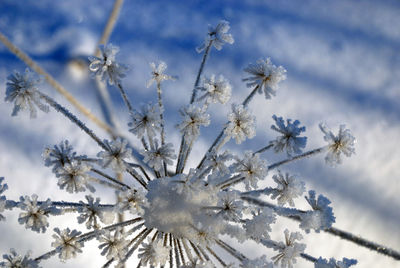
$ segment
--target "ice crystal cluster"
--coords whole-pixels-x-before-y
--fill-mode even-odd
[[[225,146],[231,139],[240,144],[256,135],[255,117],[248,106],[257,93],[263,94],[268,101],[278,92],[280,82],[286,79],[286,69],[272,63],[271,58],[262,58],[244,68],[243,80],[249,89],[249,95],[240,103],[231,103],[231,110],[219,134],[196,166],[187,166],[188,159],[203,127],[208,127],[211,119],[207,111],[211,105],[227,104],[232,94],[232,87],[226,75],[203,75],[204,66],[212,48],[219,50],[226,44],[234,44],[228,21],[222,21],[215,27],[210,27],[204,42],[197,50],[204,54],[190,103],[180,108],[181,121],[173,123],[182,135],[180,145],[169,144],[165,128],[164,109],[162,95],[162,84],[177,77],[165,74],[167,66],[164,62],[150,64],[152,70],[146,87],[155,87],[157,103],[131,104],[122,84],[127,66],[116,61],[118,48],[110,44],[102,46],[100,57],[89,57],[89,68],[91,72],[120,92],[130,115],[127,125],[132,137],[117,137],[107,140],[101,139],[68,110],[40,91],[39,80],[28,70],[23,73],[16,72],[8,78],[5,101],[14,103],[13,116],[24,110],[29,110],[32,117],[36,116],[36,107],[46,112],[51,107],[65,116],[85,132],[99,145],[98,154],[89,156],[75,151],[67,139],[45,149],[43,154],[45,165],[52,169],[58,188],[71,194],[87,192],[85,200],[67,202],[40,198],[36,195],[22,196],[18,202],[6,198],[7,186],[0,177],[0,213],[14,209],[20,209],[18,222],[33,231],[53,233],[52,250],[34,258],[29,254],[22,255],[13,249],[3,257],[0,267],[41,267],[48,258],[57,256],[64,262],[84,252],[85,242],[97,240],[100,254],[107,259],[103,267],[123,267],[128,259],[134,258],[141,267],[241,267],[254,268],[277,267],[294,267],[299,257],[311,260],[315,267],[349,267],[357,262],[346,258],[342,261],[308,256],[302,237],[311,231],[319,232],[331,227],[335,220],[330,200],[310,189],[306,194],[306,185],[296,176],[280,170],[284,165],[319,153],[326,154],[325,161],[332,166],[341,163],[343,156],[351,156],[354,152],[354,137],[342,124],[337,135],[322,123],[320,127],[328,144],[305,152],[307,138],[303,136],[306,129],[299,121],[272,115],[274,122],[271,133],[278,135],[258,150],[233,154]],[[250,258],[235,248],[238,243],[246,243],[250,241],[275,251],[274,255]],[[55,215],[71,216],[75,213],[80,230],[50,228],[48,218]],[[281,234],[271,234],[278,217],[290,217],[299,221],[299,230],[286,230]],[[116,196],[116,202],[111,204],[102,203],[95,190],[99,187],[109,187]],[[273,164],[263,158],[263,152],[271,150],[288,158]],[[295,209],[295,200],[304,196],[310,206],[306,209]],[[260,181],[271,180],[271,187],[259,187]],[[133,147],[132,139],[136,139],[142,148]],[[131,176],[135,181],[123,180]],[[5,220],[4,215],[0,215],[0,220]]]

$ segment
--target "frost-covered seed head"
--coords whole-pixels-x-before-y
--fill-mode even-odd
[[[51,202],[48,198],[46,202],[43,202],[39,205],[37,200],[38,196],[34,194],[31,200],[30,196],[20,197],[20,202],[18,206],[20,209],[24,211],[19,214],[18,222],[21,224],[25,224],[26,228],[39,233],[42,232],[44,233],[49,225],[47,219],[49,215],[51,208]]]
[[[118,202],[116,206],[117,211],[121,213],[127,210],[132,214],[143,214],[143,208],[147,203],[147,201],[143,192],[139,189],[140,190],[130,189],[126,189],[126,190],[118,192]]]
[[[324,139],[326,141],[329,143],[328,148],[328,152],[325,158],[326,163],[330,164],[330,165],[334,166],[342,162],[341,156],[342,152],[345,156],[349,157],[353,154],[355,154],[355,149],[354,147],[356,140],[352,135],[349,129],[345,129],[345,125],[340,125],[339,132],[337,136],[333,134],[331,130],[324,124],[321,123],[319,126],[322,132],[325,134]]]
[[[93,192],[95,191],[94,187],[90,185],[89,180],[89,176],[88,172],[91,170],[91,166],[79,161],[73,161],[66,164],[62,167],[57,170],[56,174],[58,178],[58,185],[60,189],[64,189],[70,193],[75,193],[82,192],[86,190],[86,188]]]
[[[296,258],[300,256],[300,254],[304,252],[306,245],[295,242],[296,240],[300,240],[304,237],[298,232],[293,232],[289,234],[289,230],[286,229],[284,232],[285,234],[285,243],[280,242],[279,244],[280,246],[279,251],[280,253],[272,258],[273,261],[274,259],[274,264],[276,264],[280,263],[282,268],[293,268],[293,263],[296,263]]]
[[[79,242],[79,238],[80,232],[76,230],[72,230],[72,231],[68,228],[61,230],[58,228],[54,228],[55,234],[53,234],[53,238],[56,240],[50,245],[56,249],[62,262],[72,258],[75,258],[77,254],[82,252],[81,248],[83,247],[83,243]]]
[[[189,105],[184,107],[179,111],[183,119],[181,123],[177,125],[177,128],[180,129],[181,133],[185,135],[190,141],[198,137],[200,133],[199,126],[208,126],[210,122],[209,115],[205,111],[205,110],[201,108],[194,105]]]
[[[45,165],[49,167],[53,165],[53,172],[56,173],[56,171],[60,168],[64,167],[65,164],[69,163],[77,157],[75,152],[73,151],[73,147],[70,145],[68,140],[67,140],[60,142],[60,144],[56,145],[52,148],[49,147],[45,149],[42,155],[43,158],[45,162]]]
[[[127,251],[127,247],[129,243],[129,242],[126,238],[126,234],[124,233],[120,227],[118,227],[115,231],[103,230],[101,232],[101,236],[97,238],[101,244],[99,245],[99,249],[102,249],[101,255],[103,256],[106,255],[106,258],[109,260],[113,258],[116,259],[123,259],[125,256]]]
[[[139,250],[139,254],[138,256],[141,260],[141,264],[145,266],[149,264],[152,266],[156,266],[160,264],[162,266],[166,263],[169,258],[169,254],[171,249],[169,246],[164,246],[162,240],[160,239],[153,241],[149,238],[147,243],[143,243],[141,248]]]
[[[278,117],[275,115],[273,115],[273,119],[275,120],[276,126],[272,124],[271,129],[272,129],[282,134],[282,135],[277,137],[276,140],[270,142],[272,143],[275,153],[283,152],[285,149],[289,157],[293,154],[298,154],[302,152],[306,145],[307,137],[298,137],[301,133],[305,131],[305,127],[299,127],[300,123],[297,119],[292,124],[291,119],[287,119],[286,126],[282,117]]]
[[[132,121],[127,125],[130,127],[129,131],[136,135],[140,139],[146,134],[151,137],[152,140],[155,137],[156,133],[161,131],[161,126],[159,106],[150,104],[142,105],[140,112],[136,110],[132,113]]]
[[[98,219],[105,224],[111,224],[114,220],[114,213],[108,209],[100,207],[100,198],[96,198],[96,200],[91,196],[87,194],[86,198],[88,202],[86,205],[83,201],[78,202],[83,206],[78,207],[78,212],[81,214],[77,218],[79,223],[87,222],[86,223],[87,230],[92,228],[97,229],[101,228],[99,223]]]
[[[272,230],[270,225],[276,222],[276,217],[272,209],[267,208],[263,208],[258,210],[253,214],[251,219],[246,219],[243,226],[246,231],[246,234],[254,240],[258,242],[261,239],[271,239],[269,234]]]
[[[217,50],[221,50],[224,43],[225,44],[226,43],[233,44],[234,42],[232,35],[227,33],[230,29],[229,22],[222,19],[215,28],[209,25],[208,30],[210,31],[209,32],[205,39],[204,43],[200,46],[196,48],[197,52],[199,53],[202,51],[212,42],[212,44]]]
[[[165,163],[169,165],[173,164],[173,160],[177,158],[174,152],[173,145],[170,143],[165,144],[159,147],[158,144],[157,140],[155,140],[156,148],[148,150],[143,150],[141,153],[144,157],[143,161],[156,171],[160,171],[163,167],[163,163]]]
[[[224,104],[229,101],[229,100],[231,96],[232,87],[229,82],[229,81],[225,79],[222,75],[219,75],[217,79],[216,79],[215,75],[213,75],[209,78],[204,78],[202,82],[202,86],[198,88],[200,90],[206,92],[202,96],[197,99],[197,101],[201,101],[205,99],[206,103],[215,103],[220,102],[218,103]]]
[[[225,163],[233,159],[233,155],[228,152],[230,151],[224,151],[223,153],[219,154],[216,153],[215,150],[210,151],[212,152],[207,153],[206,158],[204,164],[205,167],[209,167],[212,171],[221,174],[227,174],[229,173],[229,169]]]
[[[128,146],[128,141],[124,139],[118,138],[116,140],[112,141],[105,140],[104,143],[107,146],[108,150],[100,152],[96,155],[100,158],[100,164],[105,168],[110,167],[116,172],[123,172],[127,169],[124,159],[130,159],[132,155],[132,150]]]
[[[276,94],[276,91],[278,87],[278,83],[286,79],[286,70],[281,66],[277,67],[271,62],[270,58],[262,59],[258,60],[255,64],[250,64],[243,70],[251,75],[251,76],[242,80],[247,82],[247,87],[253,87],[258,86],[258,91],[260,94],[264,91],[266,99],[269,99]]]
[[[89,59],[90,62],[89,69],[95,75],[100,77],[103,81],[107,80],[110,85],[119,84],[122,78],[125,77],[125,73],[128,69],[126,65],[116,62],[115,57],[119,51],[118,47],[111,44],[104,45],[100,45],[99,47],[101,51],[101,56],[99,57],[90,56]]]
[[[15,73],[7,77],[8,80],[6,89],[6,93],[5,102],[14,102],[14,106],[12,116],[18,115],[19,111],[29,109],[31,118],[35,118],[37,114],[36,107],[45,112],[49,112],[49,107],[41,103],[41,97],[37,89],[37,84],[41,81],[27,68],[23,74],[15,71]]]
[[[153,62],[150,63],[150,67],[152,68],[152,78],[146,83],[146,87],[148,88],[155,82],[158,84],[165,80],[176,80],[176,78],[172,76],[164,74],[165,69],[166,71],[167,65],[165,62],[161,61],[160,61],[158,65],[157,65]]]
[[[309,203],[313,210],[305,213],[301,215],[301,222],[300,227],[308,233],[313,228],[316,232],[330,228],[335,221],[335,217],[334,217],[332,208],[328,205],[332,202],[322,195],[319,195],[317,200],[316,197],[315,191],[309,191],[309,197],[305,197],[308,203]]]
[[[303,194],[305,190],[305,183],[299,180],[294,176],[287,173],[284,176],[278,169],[278,174],[273,176],[273,180],[278,184],[277,188],[273,189],[272,195],[272,199],[277,198],[278,204],[281,206],[287,203],[291,206],[295,206],[293,199],[297,198]]]
[[[267,174],[266,163],[265,161],[259,158],[259,154],[254,154],[250,151],[246,151],[243,160],[235,156],[236,163],[232,164],[233,171],[238,173],[244,178],[244,182],[248,191],[252,188],[255,189],[257,188],[257,181],[264,179]]]
[[[5,254],[3,255],[3,259],[7,261],[3,262],[0,262],[0,267],[9,268],[40,268],[40,267],[37,262],[30,258],[31,254],[30,250],[23,256],[18,254],[13,248],[9,250],[11,254]]]
[[[244,206],[243,201],[240,200],[240,196],[238,192],[236,191],[222,191],[218,193],[219,200],[217,206],[221,208],[218,210],[217,215],[222,216],[225,220],[232,221],[238,221],[241,219],[242,215],[242,211],[244,210]]]
[[[236,144],[240,144],[242,142],[247,138],[253,138],[255,135],[255,117],[251,115],[247,109],[242,105],[238,105],[232,104],[232,113],[228,115],[229,122],[226,126],[224,132],[227,137],[234,138],[236,142]]]

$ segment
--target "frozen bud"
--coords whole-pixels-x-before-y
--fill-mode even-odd
[[[236,191],[223,191],[218,193],[219,200],[217,206],[220,208],[216,214],[221,216],[225,219],[229,221],[238,221],[240,220],[242,216],[242,212],[244,209],[244,205],[243,201],[241,201],[239,193]]]
[[[229,173],[229,169],[226,165],[225,163],[233,159],[233,155],[228,152],[230,151],[224,151],[223,153],[219,154],[216,153],[214,149],[212,151],[208,153],[204,162],[204,166],[210,168],[213,172],[217,172],[221,174],[227,174]]]
[[[261,59],[254,64],[250,64],[243,70],[251,75],[251,76],[242,80],[247,82],[247,87],[253,87],[257,86],[260,94],[264,91],[266,99],[270,99],[272,95],[275,96],[278,86],[279,82],[286,79],[286,70],[281,66],[277,67],[271,62],[270,58],[265,59]]]
[[[342,162],[341,156],[342,152],[346,157],[349,157],[356,152],[354,147],[356,139],[352,135],[349,129],[345,129],[345,125],[340,125],[340,127],[338,135],[334,135],[330,129],[326,125],[321,123],[319,126],[322,132],[325,134],[324,139],[326,141],[329,143],[328,147],[328,152],[325,158],[325,162],[333,166]]]
[[[70,145],[68,140],[67,140],[60,142],[59,145],[54,145],[53,149],[49,147],[45,149],[42,155],[45,161],[45,165],[49,167],[53,165],[53,172],[56,172],[60,168],[62,168],[65,164],[69,163],[76,158],[77,158],[76,154],[77,153],[73,151],[73,147]]]
[[[232,105],[232,113],[228,115],[229,122],[224,129],[224,133],[227,137],[234,138],[236,142],[236,144],[240,144],[242,142],[247,138],[253,138],[255,135],[255,117],[251,115],[247,109],[242,105]]]
[[[5,102],[14,102],[14,106],[12,116],[18,115],[19,111],[28,109],[30,112],[30,117],[35,118],[37,114],[36,107],[45,112],[49,112],[49,107],[41,103],[41,96],[37,89],[37,85],[40,81],[33,73],[26,69],[24,73],[15,72],[11,75],[7,77],[8,80],[6,89],[6,93]]]
[[[79,239],[80,232],[76,230],[72,230],[72,231],[68,228],[61,230],[58,228],[54,228],[55,234],[53,234],[54,242],[50,245],[55,248],[59,255],[58,255],[61,261],[65,261],[71,258],[75,258],[77,254],[82,252],[81,248],[83,247],[83,242],[80,242]]]
[[[299,127],[300,123],[297,119],[292,124],[291,119],[286,119],[286,126],[282,117],[278,117],[275,115],[273,115],[273,119],[275,120],[276,126],[272,124],[271,129],[272,129],[278,132],[283,135],[277,137],[274,141],[270,141],[276,153],[283,152],[285,149],[289,156],[293,154],[298,154],[302,152],[306,145],[307,139],[306,137],[299,137],[300,133],[305,131],[305,127]]]
[[[101,51],[101,57],[96,57],[90,56],[89,59],[90,62],[89,69],[95,76],[99,76],[103,81],[107,80],[110,85],[119,84],[121,79],[125,77],[125,73],[128,69],[126,65],[118,63],[115,59],[116,54],[119,52],[119,48],[111,44],[104,45],[100,45],[99,47]]]

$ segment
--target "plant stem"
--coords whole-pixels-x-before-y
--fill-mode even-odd
[[[204,67],[210,51],[210,49],[212,45],[213,40],[211,40],[207,46],[203,55],[202,61],[198,72],[194,86],[191,97],[190,104],[191,104],[195,101],[197,90]]]
[[[120,83],[117,83],[117,88],[118,88],[123,99],[125,104],[126,105],[128,109],[130,114],[132,115],[134,111],[133,112],[133,108],[130,101],[129,100],[125,91]]]

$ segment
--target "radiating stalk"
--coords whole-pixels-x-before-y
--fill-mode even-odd
[[[197,90],[204,67],[210,51],[211,45],[212,47],[213,40],[211,40],[207,46],[203,55],[202,61],[198,72],[192,93],[190,104],[191,104],[195,101]]]

